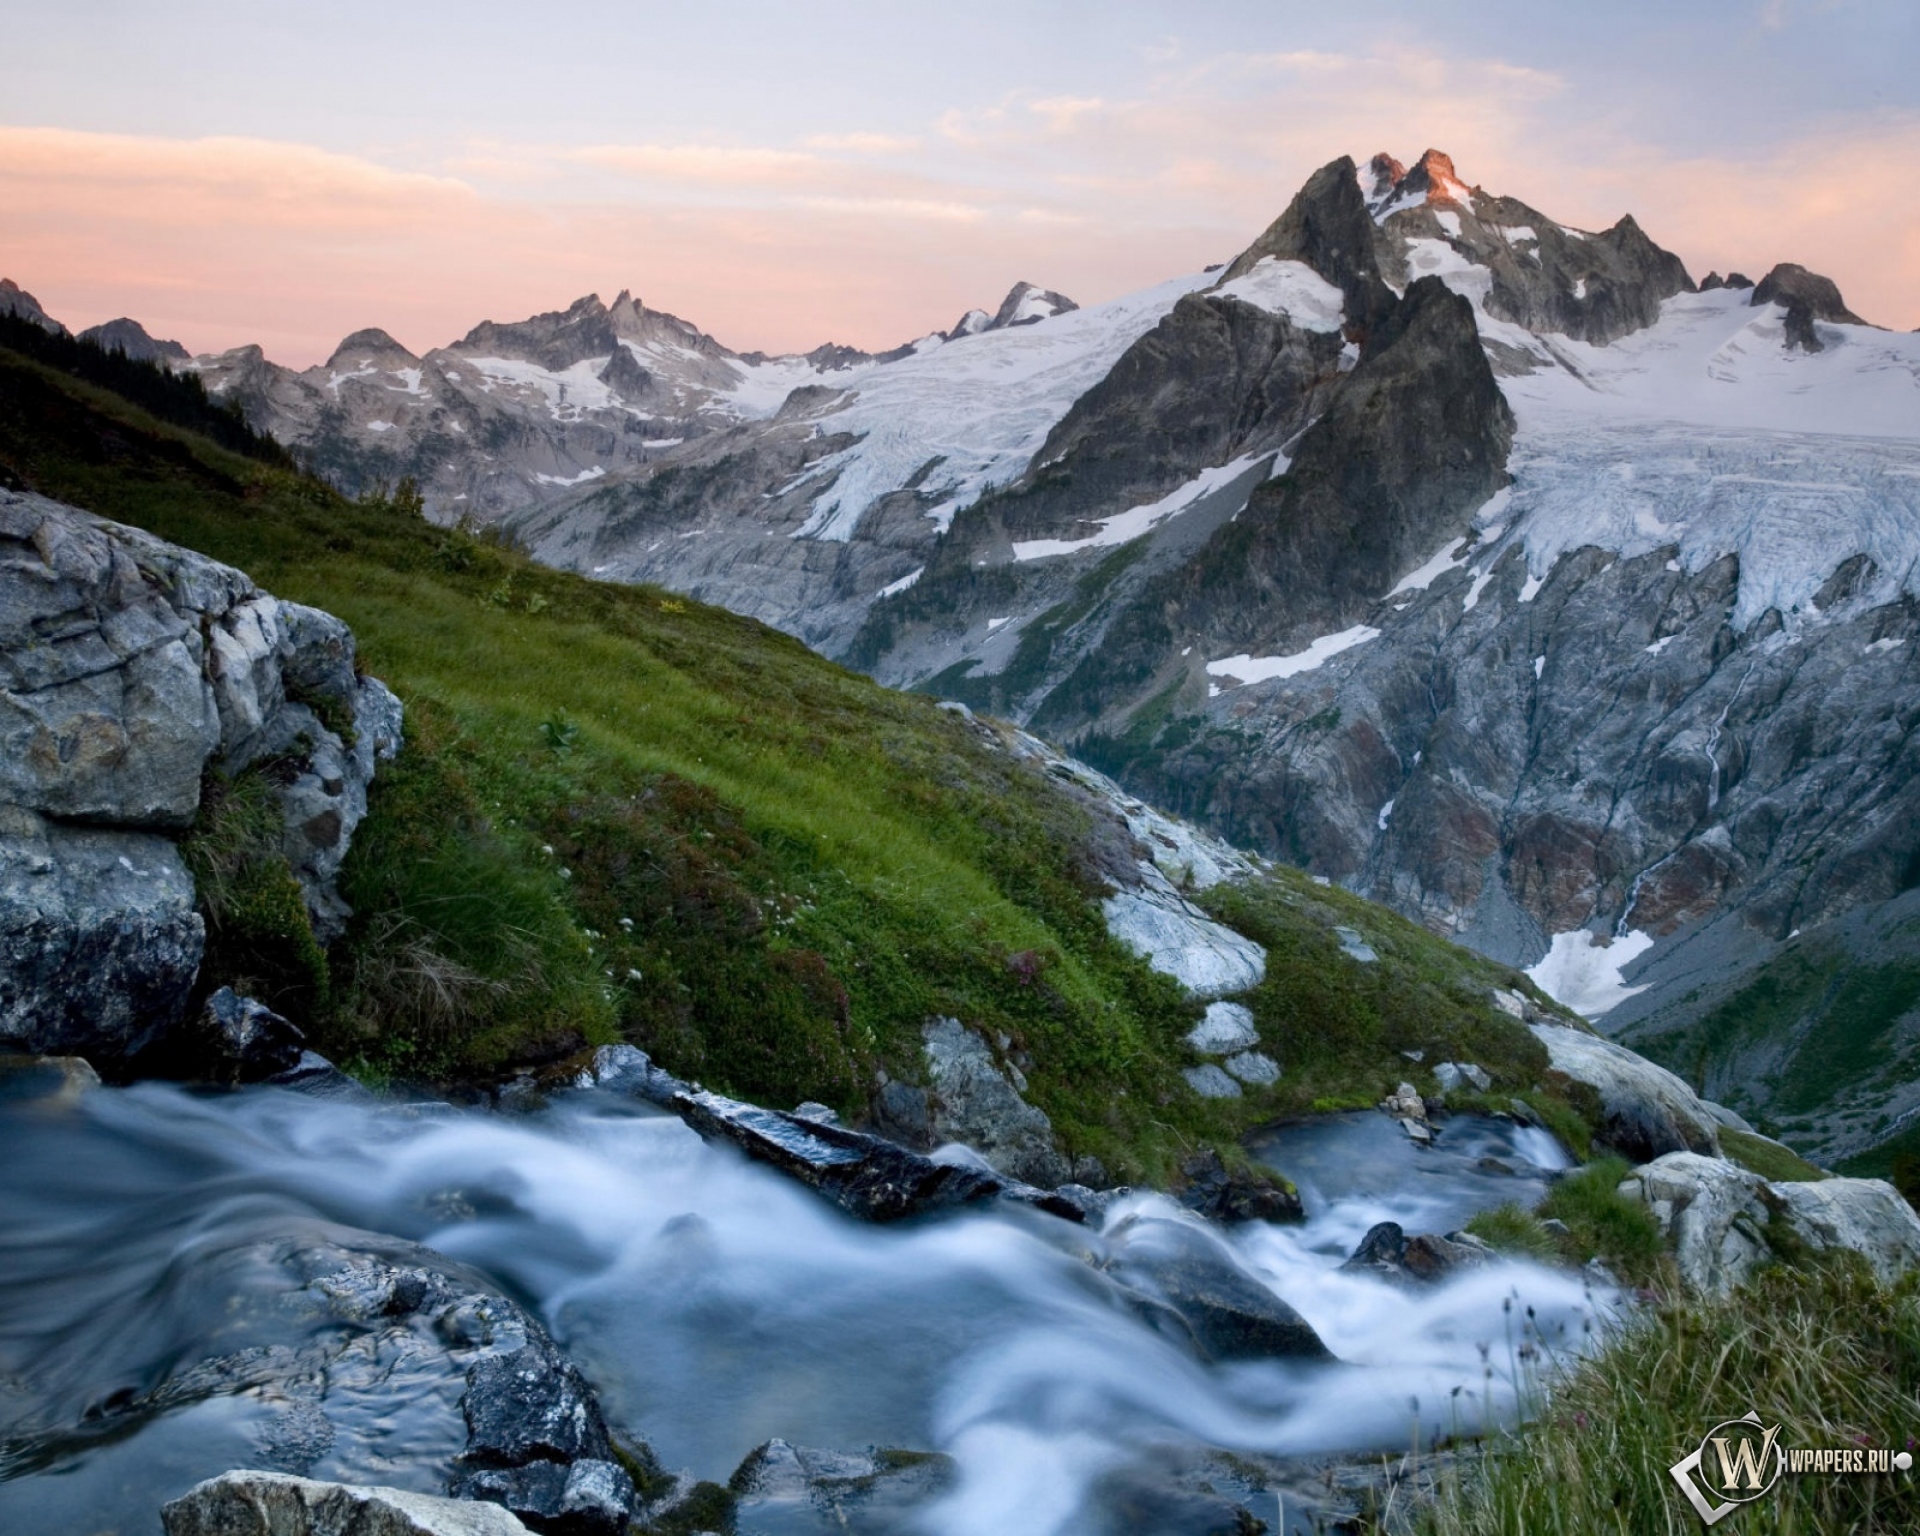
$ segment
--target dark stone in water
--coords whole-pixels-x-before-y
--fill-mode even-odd
[[[676,1093],[670,1105],[703,1138],[726,1141],[813,1188],[849,1213],[869,1221],[885,1222],[966,1206],[1003,1196],[1078,1223],[1086,1218],[1081,1204],[978,1168],[938,1162],[872,1135],[818,1123],[707,1092]]]
[[[914,1512],[946,1491],[955,1479],[951,1458],[935,1453],[883,1449],[852,1453],[798,1447],[774,1438],[748,1454],[730,1480],[741,1529],[777,1531],[783,1536],[819,1536],[884,1536],[915,1527]]]
[[[1185,1339],[1204,1358],[1215,1360],[1278,1357],[1332,1359],[1331,1354],[1309,1324],[1292,1308],[1236,1262],[1229,1250],[1206,1232],[1185,1223],[1152,1218],[1132,1218],[1111,1233],[1112,1251],[1102,1266],[1114,1279],[1159,1306],[1147,1309],[1149,1320],[1167,1331],[1168,1311],[1176,1316]]]
[[[182,1045],[192,1059],[187,1064],[195,1075],[224,1083],[254,1083],[298,1068],[304,1053],[304,1034],[299,1028],[258,1001],[223,986],[209,996]]]
[[[1180,1170],[1182,1185],[1177,1194],[1182,1204],[1201,1215],[1227,1222],[1249,1221],[1296,1222],[1304,1220],[1304,1211],[1298,1194],[1276,1177],[1247,1172],[1229,1172],[1215,1149],[1207,1148],[1182,1162]]]
[[[555,1536],[616,1536],[625,1529],[636,1499],[632,1479],[614,1462],[611,1440],[594,1395],[577,1370],[545,1338],[534,1338],[517,1351],[480,1358],[469,1370],[462,1407],[470,1435],[462,1460],[470,1469],[455,1482],[456,1496],[501,1503],[535,1530]]]
[[[1379,1223],[1367,1232],[1352,1256],[1341,1266],[1344,1272],[1369,1273],[1397,1284],[1433,1284],[1461,1270],[1477,1267],[1489,1261],[1492,1251],[1484,1242],[1468,1233],[1406,1235],[1397,1222]]]
[[[290,1069],[275,1074],[263,1080],[266,1085],[287,1088],[317,1097],[370,1102],[376,1097],[369,1089],[333,1065],[328,1059],[312,1051],[303,1051]]]
[[[470,1434],[464,1459],[477,1464],[511,1467],[542,1459],[568,1463],[579,1458],[608,1459],[612,1453],[608,1433],[592,1393],[576,1369],[545,1341],[532,1341],[518,1350],[481,1359],[471,1367],[462,1406]]]

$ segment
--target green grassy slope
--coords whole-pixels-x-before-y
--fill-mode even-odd
[[[1223,1103],[1198,1100],[1177,1075],[1200,1007],[1107,937],[1097,906],[1115,828],[927,698],[889,692],[762,625],[648,588],[608,586],[544,568],[467,532],[430,527],[396,500],[350,501],[287,468],[231,454],[100,389],[0,349],[0,472],[29,487],[237,564],[269,591],[339,613],[356,631],[363,663],[408,703],[407,750],[382,771],[341,883],[357,914],[347,936],[321,957],[303,932],[249,784],[212,783],[191,848],[214,938],[204,982],[245,981],[306,1024],[320,1048],[369,1075],[469,1081],[618,1037],[636,1041],[674,1071],[774,1105],[811,1097],[857,1112],[881,1069],[918,1079],[920,1022],[946,1012],[1004,1038],[1071,1153],[1097,1155],[1123,1177],[1158,1177],[1194,1143],[1224,1144],[1252,1125],[1321,1101],[1374,1099],[1404,1076],[1433,1089],[1402,1052],[1482,1061],[1507,1093],[1533,1087],[1545,1057],[1529,1034],[1489,1004],[1489,989],[1525,981],[1386,912],[1288,873],[1208,899],[1273,950],[1273,975],[1249,1000],[1286,1075],[1276,1087]],[[1365,968],[1341,955],[1332,924],[1360,928],[1382,957]]]

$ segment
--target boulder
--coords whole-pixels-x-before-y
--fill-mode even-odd
[[[1531,1026],[1533,1034],[1548,1048],[1552,1069],[1598,1093],[1603,1112],[1602,1139],[1632,1161],[1646,1162],[1671,1152],[1686,1151],[1716,1158],[1721,1154],[1715,1116],[1681,1078],[1627,1048],[1589,1032],[1566,1026],[1540,1024]]]
[[[960,1142],[979,1151],[995,1169],[1023,1182],[1044,1186],[1060,1185],[1071,1177],[1071,1165],[1055,1146],[1049,1117],[1020,1097],[1026,1083],[1016,1063],[999,1064],[986,1040],[951,1017],[937,1017],[923,1026],[924,1054],[931,1080],[931,1131],[936,1140]]]
[[[1365,1235],[1353,1254],[1341,1266],[1343,1272],[1369,1274],[1400,1285],[1432,1285],[1460,1271],[1482,1266],[1493,1258],[1493,1250],[1484,1241],[1466,1232],[1407,1235],[1398,1224],[1390,1221],[1376,1224]]]
[[[199,1074],[226,1082],[255,1082],[293,1072],[300,1066],[304,1052],[302,1031],[263,1004],[223,986],[209,996],[185,1043],[197,1058]]]
[[[1920,1265],[1920,1216],[1894,1187],[1884,1180],[1836,1177],[1817,1181],[1776,1183],[1772,1188],[1785,1206],[1785,1218],[1800,1240],[1816,1251],[1846,1250],[1862,1254],[1881,1282],[1891,1284]]]
[[[1034,1206],[1079,1224],[1087,1218],[1083,1204],[998,1174],[985,1165],[937,1161],[870,1134],[819,1123],[706,1092],[686,1090],[675,1094],[669,1106],[705,1139],[723,1141],[799,1180],[851,1214],[869,1221],[888,1222],[1000,1198]]]
[[[1258,1044],[1259,1036],[1251,1011],[1243,1005],[1229,1002],[1215,1002],[1209,1005],[1201,1021],[1186,1036],[1187,1044],[1203,1055],[1226,1055],[1246,1050]]]
[[[1177,1337],[1203,1358],[1216,1361],[1280,1357],[1323,1359],[1332,1357],[1314,1330],[1296,1311],[1239,1263],[1228,1247],[1206,1231],[1188,1222],[1138,1216],[1125,1219],[1108,1237],[1108,1251],[1098,1264],[1108,1275],[1146,1300],[1147,1319]]]
[[[1180,1180],[1176,1194],[1181,1203],[1203,1217],[1228,1222],[1247,1221],[1296,1222],[1304,1219],[1304,1210],[1297,1191],[1276,1175],[1252,1171],[1229,1172],[1218,1152],[1209,1146],[1184,1160],[1180,1166]]]
[[[1238,1098],[1241,1094],[1241,1089],[1237,1081],[1217,1065],[1209,1063],[1199,1066],[1182,1069],[1182,1075],[1192,1090],[1202,1098],[1213,1099]]]
[[[1265,975],[1265,951],[1260,945],[1225,927],[1182,898],[1163,879],[1106,898],[1102,906],[1109,932],[1121,943],[1147,960],[1153,969],[1174,978],[1194,997],[1215,998],[1248,990],[1258,984]]]
[[[1282,1074],[1279,1064],[1266,1054],[1256,1051],[1244,1051],[1228,1057],[1223,1064],[1226,1072],[1239,1081],[1249,1086],[1262,1087],[1270,1086],[1279,1080]]]
[[[507,1511],[494,1505],[440,1498],[388,1488],[321,1482],[274,1472],[234,1471],[204,1482],[162,1508],[161,1515],[166,1536],[523,1536],[528,1528]]]
[[[204,922],[195,909],[193,882],[173,842],[154,833],[61,825],[25,808],[0,804],[0,1045],[33,1053],[74,1053],[113,1061],[136,1053],[186,1012],[205,945]]]
[[[376,762],[399,749],[401,705],[382,684],[356,675],[352,634],[336,617],[264,594],[241,572],[146,534],[33,494],[0,490],[0,1042],[118,1057],[131,1054],[181,1020],[204,947],[189,877],[172,840],[193,825],[207,769],[233,774],[269,760],[283,819],[282,847],[322,939],[337,933],[347,914],[333,883],[365,805]]]
[[[1734,1163],[1679,1151],[1636,1168],[1620,1187],[1620,1193],[1647,1205],[1670,1243],[1681,1278],[1690,1289],[1706,1295],[1724,1295],[1779,1255],[1776,1244],[1820,1252],[1846,1250],[1861,1253],[1882,1282],[1891,1283],[1920,1265],[1920,1218],[1892,1186],[1880,1180],[1837,1178],[1813,1182],[1769,1182]]]
[[[479,1525],[479,1531],[532,1529],[562,1536],[612,1536],[625,1530],[633,1492],[612,1451],[594,1394],[532,1316],[480,1276],[415,1244],[311,1224],[270,1223],[260,1236],[237,1245],[188,1244],[176,1254],[175,1304],[196,1307],[204,1326],[173,1325],[187,1345],[146,1366],[99,1351],[69,1360],[71,1418],[38,1425],[18,1443],[24,1451],[126,1438],[151,1419],[222,1399],[233,1401],[262,1465],[302,1475],[326,1459],[356,1469],[404,1467],[408,1479],[511,1508],[519,1523]],[[209,1460],[223,1456],[228,1437],[213,1437],[202,1454]],[[217,1461],[178,1470],[210,1475],[225,1468]],[[350,1523],[313,1527],[328,1534],[362,1529]]]
[[[850,1532],[865,1536],[884,1536],[916,1526],[915,1513],[947,1491],[956,1480],[952,1459],[936,1453],[880,1449],[855,1452],[820,1450],[773,1439],[751,1451],[729,1481],[742,1530],[777,1530],[789,1536],[836,1536]]]
[[[84,1058],[0,1055],[0,1100],[10,1099],[60,1103],[71,1103],[102,1084],[98,1074]]]
[[[1492,1083],[1491,1077],[1483,1068],[1470,1063],[1441,1062],[1434,1067],[1434,1075],[1442,1092],[1452,1092],[1470,1088],[1483,1092],[1490,1090]]]

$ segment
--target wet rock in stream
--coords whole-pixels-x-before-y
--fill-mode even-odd
[[[1408,1236],[1397,1222],[1384,1221],[1369,1229],[1351,1257],[1341,1266],[1344,1272],[1370,1274],[1397,1284],[1432,1285],[1463,1270],[1479,1267],[1492,1261],[1495,1252],[1484,1241],[1462,1230],[1443,1235],[1428,1233]]]

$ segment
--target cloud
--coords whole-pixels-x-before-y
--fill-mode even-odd
[[[1696,273],[1736,266],[1756,277],[1776,260],[1796,260],[1835,277],[1856,311],[1896,326],[1920,325],[1920,220],[1890,170],[1920,158],[1920,118],[1892,114],[1832,124],[1792,144],[1717,157],[1684,157],[1634,137],[1633,125],[1584,110],[1559,76],[1488,58],[1464,58],[1384,45],[1347,52],[1186,53],[1131,95],[1014,94],[965,110],[931,103],[924,121],[766,144],[691,141],[544,145],[473,141],[441,160],[405,167],[299,145],[240,138],[180,140],[0,126],[0,272],[22,282],[72,325],[128,313],[199,350],[258,340],[283,362],[314,362],[349,330],[378,323],[417,350],[449,341],[483,317],[506,320],[626,286],[740,347],[802,350],[827,339],[880,348],[924,332],[1026,277],[1092,303],[1231,256],[1274,218],[1312,170],[1343,153],[1450,151],[1463,176],[1586,229],[1631,213]]]
[[[865,132],[854,132],[841,134],[812,134],[802,141],[809,148],[820,150],[841,150],[864,154],[902,154],[918,149],[922,142],[921,138]]]

